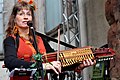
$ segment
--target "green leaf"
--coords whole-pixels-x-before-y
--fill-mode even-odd
[[[36,66],[36,62],[30,66],[31,68],[35,68]]]

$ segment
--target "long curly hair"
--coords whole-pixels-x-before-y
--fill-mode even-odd
[[[35,21],[34,10],[33,6],[32,6],[26,2],[24,1],[20,1],[22,2],[17,2],[14,6],[11,14],[9,20],[6,31],[6,36],[12,35],[13,34],[13,30],[15,25],[15,20],[17,13],[18,12],[24,8],[30,10],[32,14],[32,20],[34,28],[36,29],[35,26]],[[28,34],[31,35],[31,32]]]

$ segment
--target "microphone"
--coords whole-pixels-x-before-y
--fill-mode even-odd
[[[33,26],[33,22],[32,21],[28,21],[27,23],[28,27],[29,25],[30,31],[32,34],[32,35],[34,42],[33,42],[35,49],[37,53],[39,52],[38,49],[36,40],[36,36],[35,31]]]
[[[33,22],[32,21],[28,21],[27,24],[30,28],[33,27]]]

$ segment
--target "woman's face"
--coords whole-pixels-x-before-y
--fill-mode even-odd
[[[18,12],[17,13],[15,20],[15,24],[20,27],[23,28],[28,28],[29,26],[27,24],[28,21],[32,21],[32,15],[31,11],[26,9],[23,9]]]

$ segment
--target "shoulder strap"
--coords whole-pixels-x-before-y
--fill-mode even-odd
[[[16,34],[15,44],[16,48],[16,51],[18,51],[19,45],[19,36],[20,35]]]

